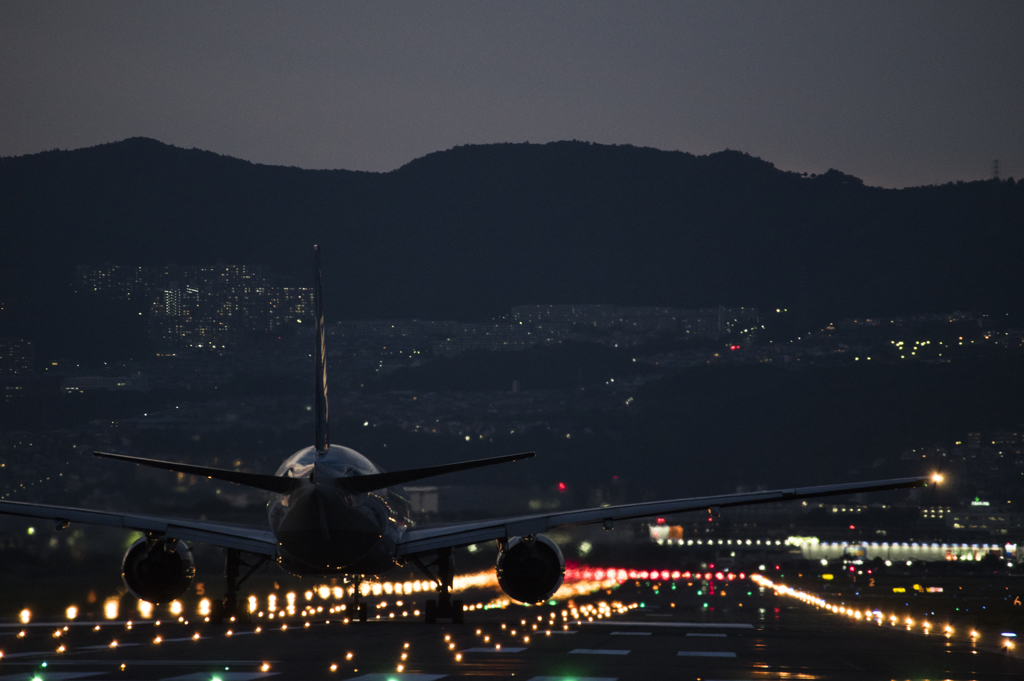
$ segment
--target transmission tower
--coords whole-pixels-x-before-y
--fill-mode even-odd
[[[992,171],[993,179],[998,181],[1000,178],[1000,171],[999,160],[997,159],[993,161],[993,169]]]

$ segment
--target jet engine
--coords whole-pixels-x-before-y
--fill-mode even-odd
[[[564,558],[558,546],[550,539],[542,535],[531,537],[515,537],[509,540],[506,546],[499,551],[496,568],[498,582],[503,591],[511,598],[520,602],[533,604],[547,600],[562,585],[565,569]]]
[[[136,598],[156,604],[172,601],[184,594],[192,583],[195,573],[195,563],[191,552],[184,542],[174,539],[161,537],[155,539],[141,538],[130,546],[123,560],[122,577],[127,588]]]

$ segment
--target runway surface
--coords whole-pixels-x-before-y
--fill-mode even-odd
[[[336,619],[295,617],[226,626],[168,621],[123,623],[65,622],[0,625],[0,679],[75,680],[247,681],[253,679],[359,679],[363,681],[426,681],[483,677],[544,681],[548,679],[583,681],[670,679],[730,680],[751,679],[1001,679],[1024,680],[1024,660],[1004,647],[998,633],[984,632],[972,639],[965,632],[933,633],[839,616],[747,582],[709,596],[698,584],[662,585],[627,583],[609,593],[601,592],[552,606],[512,607],[467,613],[465,625],[429,624],[403,617],[393,608],[371,608],[372,621],[362,624]]]

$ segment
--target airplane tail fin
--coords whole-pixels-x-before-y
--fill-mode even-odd
[[[328,404],[326,370],[327,359],[325,345],[325,334],[322,304],[322,294],[320,252],[319,245],[314,245],[315,281],[314,285],[315,347],[315,440],[314,445],[318,458],[323,456],[328,451],[329,445]]]

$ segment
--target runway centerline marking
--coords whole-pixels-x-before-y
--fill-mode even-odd
[[[648,636],[652,635],[652,632],[626,631],[614,631],[609,634],[612,635],[635,636]]]
[[[616,649],[574,649],[568,652],[571,654],[604,655],[626,655],[630,653],[630,650]]]
[[[348,681],[435,681],[439,679],[446,678],[447,674],[438,675],[434,674],[402,673],[372,673],[350,678]]]
[[[721,633],[705,633],[690,632],[686,633],[686,637],[727,637],[727,634]]]
[[[212,676],[223,681],[252,681],[277,675],[279,672],[239,672],[225,671],[223,672],[198,672],[190,674],[161,679],[160,681],[208,681]]]
[[[703,651],[679,651],[676,656],[689,657],[706,657],[729,658],[736,658],[737,656],[735,652],[725,652]]]
[[[518,653],[527,649],[524,647],[503,647],[499,648],[491,647],[476,647],[467,649],[460,651],[464,653]]]
[[[47,681],[68,681],[106,674],[106,672],[48,672],[44,675]],[[23,681],[27,678],[34,676],[42,678],[39,674],[31,675],[27,677],[25,672],[17,674],[4,675],[0,676],[0,681],[10,680],[12,681],[16,679]]]
[[[595,677],[573,676],[569,677],[574,681],[618,681],[618,677]],[[564,681],[568,677],[562,676],[535,676],[528,680],[531,681]]]
[[[220,666],[259,666],[265,663],[276,664],[278,662],[267,660],[239,660],[151,659],[127,661],[132,666],[203,666],[207,665]],[[88,659],[70,659],[62,659],[48,660],[47,662],[50,667],[61,665],[68,666],[108,666],[112,664],[112,660]],[[38,665],[38,662],[14,662],[7,665]],[[5,660],[10,656],[5,655],[3,659]]]
[[[754,625],[747,623],[713,623],[691,622],[652,622],[630,621],[596,621],[583,624],[586,625],[591,625],[633,627],[664,627],[687,628],[720,628],[743,629],[755,629]]]

